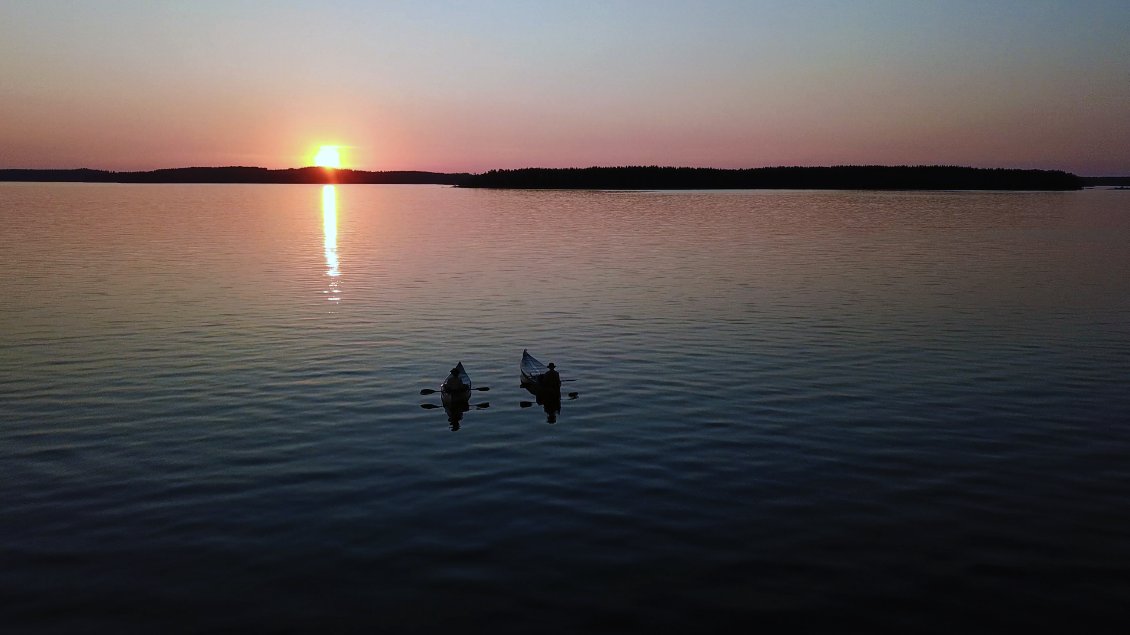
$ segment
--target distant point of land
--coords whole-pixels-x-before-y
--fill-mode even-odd
[[[901,190],[1032,190],[1047,191],[1076,190],[1095,185],[1124,185],[1119,177],[1080,177],[1063,171],[943,166],[872,166],[782,167],[729,169],[645,166],[622,167],[496,169],[480,174],[409,171],[369,171],[315,167],[275,170],[256,167],[196,167],[124,172],[87,169],[0,169],[0,181],[124,183],[251,183],[274,184],[437,184],[476,188],[638,190],[781,189]]]
[[[1130,176],[1125,176],[1117,177],[1106,176],[1104,177],[1082,177],[1085,185],[1089,187],[1113,187],[1117,189],[1125,189],[1130,186]]]

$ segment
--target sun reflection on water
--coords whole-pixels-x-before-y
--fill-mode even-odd
[[[323,292],[329,296],[328,300],[332,302],[339,302],[341,298],[339,258],[337,247],[337,203],[335,186],[331,185],[323,185],[322,199],[324,246],[327,271],[326,275],[330,278],[329,289]]]

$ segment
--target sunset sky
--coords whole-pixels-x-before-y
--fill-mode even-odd
[[[274,168],[309,165],[319,144],[338,144],[346,167],[478,172],[492,168],[648,164],[726,167],[852,164],[937,164],[1064,169],[1083,175],[1130,174],[1130,3],[1126,0],[1044,0],[604,2],[258,2],[227,0],[212,2],[0,0],[0,167],[143,169],[197,165],[253,165]]]

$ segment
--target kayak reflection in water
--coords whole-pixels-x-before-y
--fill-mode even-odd
[[[542,406],[547,416],[547,423],[551,424],[556,423],[557,415],[559,415],[561,410],[561,397],[559,389],[552,389],[539,387],[535,384],[525,384],[524,386],[529,393],[534,396],[537,404]],[[533,405],[528,402],[520,402],[520,406],[527,407]]]
[[[464,414],[470,410],[470,391],[459,393],[445,392],[441,394],[441,402],[447,416],[452,431],[458,431]]]

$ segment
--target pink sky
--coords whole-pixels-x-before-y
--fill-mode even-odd
[[[0,167],[81,167],[143,169],[197,165],[255,165],[274,168],[306,165],[318,144],[342,144],[348,168],[480,171],[498,167],[648,164],[730,167],[850,164],[945,164],[1063,169],[1086,175],[1130,173],[1130,46],[1122,27],[1130,22],[1130,4],[1122,2],[955,2],[931,7],[891,2],[576,3],[564,6],[514,2],[380,4],[345,2],[315,4],[199,2],[4,3],[0,14]]]

